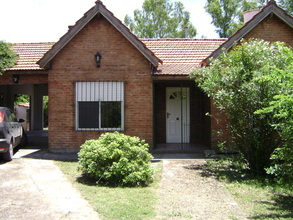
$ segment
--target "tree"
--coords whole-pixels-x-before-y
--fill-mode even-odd
[[[281,7],[285,10],[292,16],[293,16],[293,1],[291,0],[279,0],[279,3],[280,7]]]
[[[185,28],[188,28],[188,34],[191,38],[196,36],[196,30],[194,26],[189,21],[190,17],[190,13],[184,10],[184,7],[182,3],[178,1],[179,2],[170,3],[169,0],[145,0],[142,7],[142,10],[135,10],[133,20],[129,15],[125,15],[124,22],[130,29],[135,35],[141,38],[185,38]]]
[[[11,49],[12,44],[7,43],[2,41],[0,41],[0,75],[3,74],[3,73],[6,69],[11,67],[15,65],[18,57],[16,53]]]
[[[206,94],[212,98],[215,104],[227,117],[229,122],[228,127],[230,131],[234,145],[238,149],[245,159],[251,171],[255,173],[261,173],[265,171],[264,168],[270,166],[270,158],[274,150],[281,145],[280,138],[277,134],[276,129],[272,126],[277,120],[272,112],[264,114],[254,114],[258,110],[269,106],[274,96],[278,94],[278,86],[272,83],[268,83],[267,77],[277,71],[284,71],[288,72],[292,71],[292,58],[288,57],[286,51],[290,50],[281,42],[271,43],[261,40],[249,40],[233,47],[231,51],[224,51],[217,60],[212,60],[211,64],[207,67],[195,70],[191,75]]]
[[[216,27],[216,31],[221,38],[225,38],[231,35],[240,28],[243,23],[243,17],[242,13],[249,10],[253,9],[257,9],[262,0],[240,0],[242,1],[236,0],[208,0],[205,6],[205,10],[212,16],[212,23]]]
[[[258,9],[264,6],[266,0],[212,0],[208,0],[205,6],[205,10],[211,15],[212,19],[212,23],[216,27],[216,31],[220,37],[228,37],[230,36],[243,25],[243,12],[253,9]],[[278,2],[279,6],[286,10],[289,14],[293,15],[293,0],[279,0]]]
[[[276,88],[277,93],[274,97],[269,106],[257,111],[256,114],[269,114],[273,113],[274,117],[276,120],[272,125],[278,132],[282,140],[281,145],[275,149],[271,158],[273,164],[267,169],[266,169],[268,173],[277,176],[281,180],[289,180],[293,181],[293,50],[288,48],[285,52],[286,52],[286,56],[284,58],[291,60],[291,64],[289,63],[287,70],[274,69],[270,75],[265,78],[266,82],[272,87],[270,88]]]

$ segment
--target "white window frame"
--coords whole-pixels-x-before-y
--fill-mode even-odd
[[[76,130],[80,131],[83,130],[90,131],[88,130],[107,131],[124,131],[124,82],[76,82],[75,84],[76,96],[75,100],[76,104],[75,106]],[[106,101],[113,102],[121,102],[121,128],[102,128],[101,125],[101,102],[108,102]],[[79,128],[79,102],[84,102],[99,102],[99,128]]]

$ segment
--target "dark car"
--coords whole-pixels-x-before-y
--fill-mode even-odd
[[[16,116],[15,115],[12,110],[6,107],[0,107],[0,156],[6,161],[10,161],[12,160],[13,152],[13,148],[20,144],[22,141],[24,136],[24,132],[21,124],[19,124],[25,121],[22,119],[17,120]]]

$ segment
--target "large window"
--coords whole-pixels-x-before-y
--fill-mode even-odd
[[[123,114],[124,98],[124,86],[123,82],[76,82],[76,130],[123,130],[124,120]]]

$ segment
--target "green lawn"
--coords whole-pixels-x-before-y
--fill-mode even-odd
[[[203,175],[214,175],[225,185],[228,190],[234,197],[237,202],[247,215],[248,219],[293,219],[293,189],[291,185],[280,185],[276,183],[269,178],[265,177],[255,177],[244,173],[235,167],[228,164],[216,162],[211,160],[208,167],[202,167]],[[129,187],[107,187],[97,186],[90,182],[87,182],[81,178],[81,174],[77,170],[78,162],[62,162],[58,161],[56,163],[67,177],[89,202],[98,213],[106,220],[114,220],[127,219],[138,220],[157,219],[156,214],[156,207],[158,199],[156,192],[160,179],[162,168],[162,163],[153,163],[156,172],[155,182],[147,187],[127,188]]]
[[[293,219],[293,192],[284,192],[284,190],[274,188],[274,186],[266,185],[261,186],[257,184],[243,183],[235,183],[227,183],[227,187],[229,191],[234,197],[235,199],[248,215],[250,219]]]
[[[111,187],[97,186],[92,183],[86,182],[81,178],[81,174],[77,170],[78,162],[62,162],[58,161],[56,163],[62,171],[78,190],[82,193],[83,197],[89,201],[92,206],[103,218],[108,220],[133,219],[137,220],[142,219],[154,219],[156,215],[156,211],[157,199],[156,190],[158,186],[162,165],[161,163],[153,163],[156,173],[156,177],[154,183],[147,187],[137,187],[133,188],[127,187]]]
[[[230,160],[221,160],[219,161],[211,160],[208,167],[204,172],[209,172],[216,176],[220,181],[224,183],[226,187],[236,201],[245,212],[249,219],[293,219],[293,186],[289,184],[282,184],[275,181],[270,176],[254,176],[241,169],[241,165]]]

